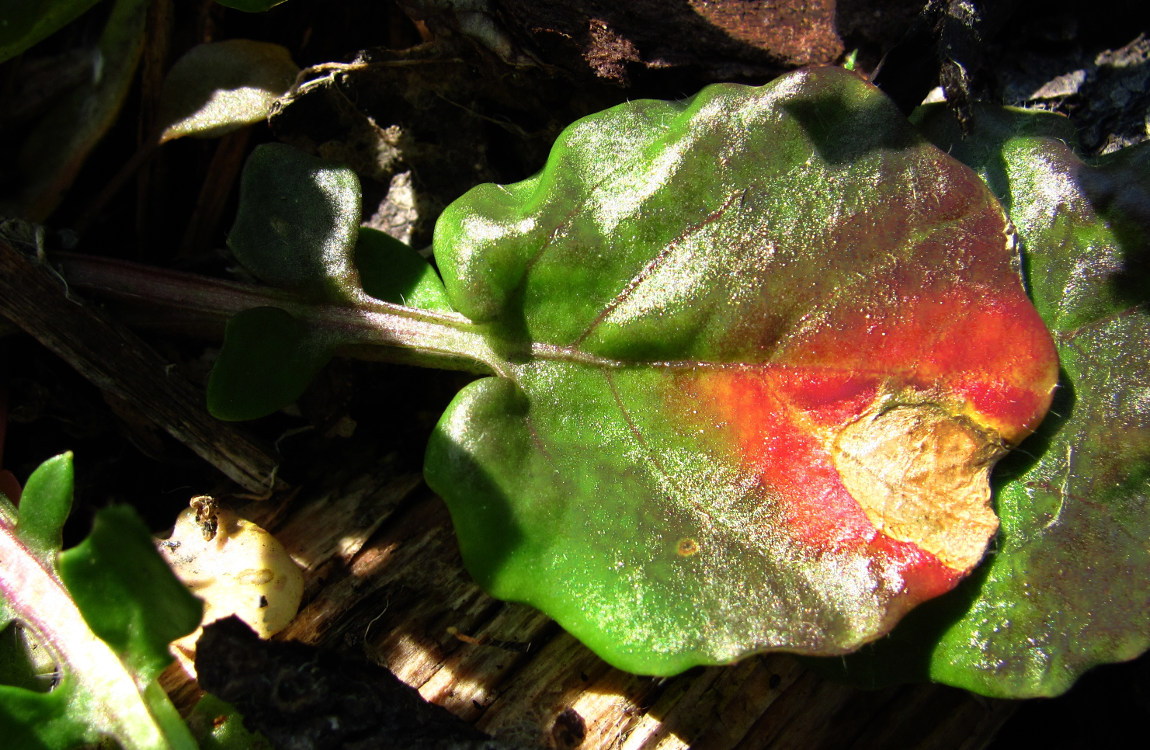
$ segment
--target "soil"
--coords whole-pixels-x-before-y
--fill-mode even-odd
[[[919,0],[670,1],[534,3],[516,0],[289,1],[264,14],[242,14],[212,2],[155,2],[143,62],[123,108],[46,221],[46,248],[224,277],[232,272],[224,240],[235,209],[237,169],[255,144],[278,139],[356,167],[365,188],[364,218],[417,247],[429,245],[434,219],[445,205],[476,183],[519,181],[540,168],[558,131],[582,115],[637,97],[683,97],[714,80],[762,83],[797,65],[840,63],[853,51],[860,69],[912,106],[938,85],[940,48],[948,45],[967,62],[970,98],[1058,110],[1072,118],[1085,153],[1103,153],[1150,138],[1150,6],[1140,0],[1012,2],[971,41],[920,21]],[[502,741],[556,747],[676,747],[670,738],[707,747],[823,746],[1005,747],[1024,740],[1062,746],[1136,736],[1150,710],[1150,659],[1099,668],[1062,699],[1021,704],[987,701],[934,685],[868,693],[821,680],[788,656],[770,655],[661,682],[612,671],[537,612],[488,599],[472,585],[460,565],[444,508],[420,480],[423,446],[438,416],[469,376],[373,362],[336,360],[294,408],[231,432],[206,436],[206,449],[175,435],[153,405],[159,383],[118,391],[88,365],[66,360],[0,317],[0,465],[23,480],[43,459],[69,449],[76,453],[77,507],[65,531],[70,544],[85,536],[95,509],[114,502],[132,503],[161,532],[194,495],[211,494],[267,525],[308,566],[304,613],[281,638],[333,649],[333,659],[380,663],[432,700]],[[117,192],[111,178],[134,156],[154,114],[162,72],[194,43],[248,37],[283,44],[301,67],[342,61],[350,67],[279,106],[268,121],[218,141],[175,141],[151,155]],[[97,35],[107,9],[97,10],[0,69],[0,191],[6,207],[28,176],[19,172],[17,149],[43,110],[27,85],[34,70],[45,94],[75,85],[77,54]],[[169,313],[139,310],[108,300],[98,314],[126,327],[194,388],[201,389],[220,338],[218,320],[193,326]],[[264,458],[278,466],[284,489],[259,502],[204,451],[235,441],[250,445],[250,467]],[[168,683],[182,700],[195,696],[196,686],[174,673]],[[481,740],[451,724],[469,742]]]

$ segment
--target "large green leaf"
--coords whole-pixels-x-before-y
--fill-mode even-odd
[[[477,187],[447,209],[436,226],[435,252],[450,300],[506,359],[498,374],[465,387],[444,415],[428,447],[426,478],[448,503],[468,569],[494,595],[538,606],[615,665],[637,672],[667,674],[769,648],[827,654],[847,652],[884,633],[911,607],[954,586],[980,559],[996,528],[986,476],[997,458],[1038,424],[1048,405],[1058,369],[1050,337],[1019,283],[1017,257],[1003,210],[975,174],[922,139],[878,90],[845,70],[793,72],[762,88],[717,85],[684,102],[634,101],[577,122],[561,135],[543,172],[519,184]]]
[[[1031,296],[1054,335],[1064,372],[1051,419],[1016,459],[1003,465],[996,499],[1003,526],[997,552],[975,586],[932,623],[929,674],[933,679],[993,695],[1019,697],[1061,694],[1085,670],[1096,664],[1133,658],[1150,647],[1150,553],[1146,541],[1150,536],[1150,306],[1150,144],[1084,163],[1067,144],[1067,124],[1058,117],[987,110],[981,112],[975,133],[963,143],[937,113],[926,114],[924,127],[944,147],[951,145],[998,190],[1022,239]]]

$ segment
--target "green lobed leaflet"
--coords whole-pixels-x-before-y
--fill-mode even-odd
[[[91,533],[81,544],[61,552],[62,528],[72,504],[73,478],[71,453],[45,461],[29,478],[18,507],[0,496],[0,629],[20,627],[42,646],[57,673],[55,682],[12,680],[19,653],[4,649],[13,641],[0,641],[0,734],[12,748],[69,748],[112,741],[129,750],[195,750],[196,742],[157,680],[171,661],[170,641],[195,629],[201,616],[201,603],[183,587],[157,553],[147,528],[129,506],[106,507],[96,514]]]

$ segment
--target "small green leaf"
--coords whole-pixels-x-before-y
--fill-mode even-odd
[[[27,481],[19,509],[19,519],[17,530],[26,544],[47,562],[61,549],[63,525],[71,511],[73,492],[72,455],[67,453],[44,462],[32,474]]]
[[[275,100],[290,89],[298,72],[286,48],[275,44],[238,39],[198,45],[187,52],[175,63],[165,79],[161,95],[158,118],[164,129],[160,138],[162,142],[185,136],[206,138],[219,137],[239,128],[265,119]]]
[[[423,309],[448,311],[452,309],[440,278],[430,263],[411,247],[383,232],[364,227],[360,231],[355,253],[355,262],[365,291],[372,297],[396,304]]]
[[[843,654],[887,632],[908,609],[951,588],[977,564],[996,529],[987,475],[996,458],[1034,429],[1047,409],[1058,372],[1053,343],[1022,287],[1003,209],[973,172],[923,140],[878,90],[842,68],[797,71],[760,88],[716,85],[683,102],[634,101],[576,122],[561,135],[541,173],[518,184],[478,186],[446,209],[435,228],[435,254],[450,300],[507,360],[497,376],[464,387],[442,418],[429,445],[424,474],[449,505],[466,566],[490,593],[538,606],[613,665],[641,673],[668,674],[769,649]]]
[[[98,738],[85,718],[83,710],[76,711],[74,679],[67,677],[49,693],[36,692],[6,685],[0,685],[0,731],[5,739],[6,746],[30,750],[55,750],[75,747],[85,740],[93,742]]]
[[[23,498],[35,517],[27,519],[6,512],[0,522],[0,615],[19,621],[25,632],[49,653],[60,678],[48,693],[19,686],[2,674],[8,684],[0,685],[0,736],[15,747],[68,748],[112,740],[128,750],[194,750],[194,740],[155,678],[172,659],[167,650],[171,637],[189,632],[198,625],[202,607],[162,562],[147,530],[129,507],[110,508],[98,513],[93,536],[76,548],[57,555],[43,548],[58,513],[43,511],[71,505],[70,493],[65,497],[62,489],[72,487],[71,458],[67,453],[47,463],[25,489]],[[109,638],[103,641],[94,630]]]
[[[152,537],[136,513],[129,506],[111,506],[96,513],[91,534],[80,544],[58,555],[59,574],[93,632],[121,655],[128,668],[146,682],[155,679],[172,660],[169,644],[199,627],[202,605],[174,575],[155,549]]]
[[[191,714],[187,718],[188,724],[199,743],[201,750],[270,750],[271,746],[267,739],[255,732],[250,732],[244,727],[242,718],[232,705],[210,694],[205,694],[197,703]]]
[[[331,358],[333,350],[323,334],[280,308],[262,307],[241,312],[229,320],[226,329],[224,346],[210,376],[207,392],[209,410],[216,418],[227,420],[247,420],[265,416],[295,401],[306,389],[313,378]]]
[[[360,209],[359,179],[351,169],[330,163],[283,144],[272,143],[259,146],[248,159],[242,175],[239,211],[228,238],[228,245],[245,268],[267,284],[296,292],[314,300],[359,302],[363,294],[353,260],[354,247],[358,236]]]
[[[95,4],[98,0],[54,0],[47,2],[40,0],[0,0],[0,63],[16,56],[80,16]]]

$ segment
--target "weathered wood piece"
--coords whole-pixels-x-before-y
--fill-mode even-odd
[[[1015,703],[989,700],[943,686],[912,686],[869,692],[821,679],[785,653],[764,655],[729,666],[697,669],[668,680],[632,675],[611,668],[545,616],[523,605],[500,603],[482,593],[463,570],[446,506],[413,474],[382,458],[309,481],[294,499],[248,505],[246,514],[272,531],[304,567],[308,584],[303,608],[281,638],[341,649],[384,665],[428,699],[503,741],[534,747],[627,750],[693,748],[969,748],[983,747],[1015,709]]]
[[[237,427],[214,420],[203,407],[203,392],[183,377],[139,337],[75,295],[65,280],[45,263],[37,261],[0,240],[0,313],[63,359],[99,388],[129,403],[247,491],[262,496],[283,483],[276,480],[278,460]]]

